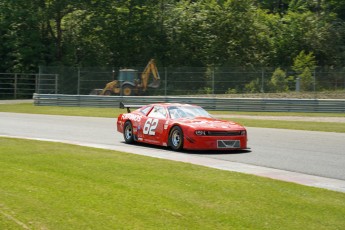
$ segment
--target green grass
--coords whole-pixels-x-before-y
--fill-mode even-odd
[[[341,193],[253,176],[208,168],[194,165],[105,150],[62,144],[6,138],[0,138],[0,229],[20,229],[26,227],[33,229],[345,229],[345,194]]]
[[[270,128],[289,129],[294,130],[315,131],[330,132],[345,133],[345,123],[320,122],[313,122],[297,121],[293,121],[271,120],[263,120],[249,119],[239,118],[235,118],[231,120],[244,125],[246,127],[251,127]],[[229,118],[225,118],[225,120],[230,120]]]
[[[22,104],[18,104],[0,105],[0,112],[11,112],[22,113],[43,114],[58,115],[79,116],[108,117],[113,118],[126,111],[118,108],[101,108],[79,107],[69,107],[47,106],[35,106],[30,103],[24,103]],[[285,129],[306,130],[315,131],[336,132],[345,133],[345,123],[319,122],[286,121],[249,119],[235,118],[230,120],[232,120],[242,124],[248,127],[280,128]],[[220,115],[241,114],[257,116],[295,116],[314,117],[318,116],[339,117],[345,117],[345,113],[294,113],[272,112],[241,112],[219,111],[210,111],[211,113]]]
[[[210,111],[210,113],[220,115],[230,115],[228,114],[241,115],[260,116],[287,116],[306,117],[345,117],[345,113],[320,113],[312,112],[308,113],[304,112],[260,112],[242,111]]]
[[[48,106],[35,106],[31,103],[22,103],[20,104],[4,104],[0,105],[0,112],[7,112],[24,113],[39,114],[56,115],[79,116],[103,117],[117,117],[117,115],[125,111],[125,110],[117,108],[104,108],[82,107],[70,107]]]

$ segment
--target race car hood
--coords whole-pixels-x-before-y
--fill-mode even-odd
[[[242,130],[246,129],[242,126],[234,122],[230,121],[218,120],[218,119],[202,117],[196,117],[198,118],[190,119],[178,119],[179,123],[182,124],[186,125],[195,129],[202,129],[215,130],[230,129],[238,130]]]

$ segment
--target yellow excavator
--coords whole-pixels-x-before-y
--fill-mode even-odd
[[[141,95],[145,94],[148,88],[158,88],[160,85],[160,77],[154,59],[151,59],[142,73],[140,77],[138,71],[133,69],[123,69],[119,70],[119,75],[118,79],[111,82],[107,83],[104,89],[97,89],[93,91],[95,94],[102,95],[120,95],[124,96]],[[149,85],[149,78],[152,72],[153,77],[153,81]]]

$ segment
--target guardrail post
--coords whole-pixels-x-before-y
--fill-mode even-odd
[[[264,93],[264,73],[265,75],[264,69],[262,69],[261,74],[261,93]]]
[[[40,77],[42,72],[42,66],[39,66],[39,72],[37,76],[36,77],[36,93],[39,94],[40,92],[40,79],[41,81]]]
[[[168,75],[167,71],[167,67],[164,68],[165,74],[165,79],[164,90],[164,94],[166,98],[167,95],[167,75]]]
[[[215,83],[214,85],[215,77],[215,69],[213,66],[212,71],[212,95],[214,98],[215,94],[214,96],[214,91]]]
[[[38,74],[35,74],[35,89],[34,93],[38,93],[37,89],[38,87]]]
[[[17,99],[17,74],[15,74],[14,77],[14,99]]]
[[[77,95],[80,95],[80,67],[78,67],[78,76],[77,89]]]
[[[300,79],[298,76],[296,79],[296,92],[300,92]]]
[[[313,84],[314,98],[317,98],[316,85],[316,70],[314,70],[313,73]]]
[[[55,94],[58,94],[58,76],[60,75],[56,74],[55,75]]]

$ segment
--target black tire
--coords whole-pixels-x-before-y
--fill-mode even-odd
[[[123,86],[122,89],[122,96],[130,96],[134,95],[134,87],[131,85],[127,84]]]
[[[171,131],[169,135],[169,145],[171,148],[171,149],[175,151],[179,151],[183,149],[183,143],[184,137],[182,129],[178,126],[174,126],[171,130]]]
[[[124,125],[123,133],[125,142],[128,144],[130,144],[134,143],[134,139],[132,123],[130,121],[126,121]]]
[[[108,90],[107,89],[104,93],[104,95],[108,96],[112,95],[112,91]]]

